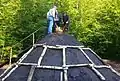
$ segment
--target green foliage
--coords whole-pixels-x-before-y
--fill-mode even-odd
[[[13,56],[19,53],[19,50],[24,50],[24,48],[28,48],[29,45],[32,45],[32,37],[30,37],[25,41],[20,42],[20,40],[21,40],[36,30],[40,28],[40,29],[35,35],[35,37],[39,37],[40,40],[43,36],[44,36],[46,28],[46,14],[49,8],[53,5],[53,1],[45,0],[0,0],[0,51],[1,61],[9,57],[10,52],[8,51],[8,47],[12,47],[13,49]],[[18,45],[15,45],[16,44]]]
[[[120,55],[120,50],[119,52],[120,46],[120,26],[120,1],[118,0],[69,0],[63,1],[65,0],[59,0],[58,3],[58,4],[60,11],[63,11],[68,13],[71,19],[70,34],[74,34],[75,37],[80,41],[84,43],[84,45],[85,45],[92,48],[94,50],[101,56],[104,58],[119,59]]]
[[[46,13],[52,6],[54,2],[58,7],[58,11],[61,12],[66,12],[69,14],[70,18],[70,29],[69,33],[74,35],[77,39],[79,41],[83,42],[86,46],[90,47],[94,50],[101,56],[105,58],[112,58],[119,59],[120,55],[120,50],[119,52],[120,46],[120,19],[120,1],[118,0],[0,0],[0,58],[3,59],[9,59],[9,54],[11,46],[13,49],[13,56],[17,55],[19,52],[19,50],[22,50],[30,45],[32,45],[32,37],[30,37],[26,40],[21,42],[19,41],[21,40],[36,30],[40,28],[39,32],[36,33],[35,37],[39,38],[40,39],[45,35],[45,31],[47,27],[46,20]],[[18,44],[15,46],[13,45]]]

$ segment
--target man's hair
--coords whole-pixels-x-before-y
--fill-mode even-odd
[[[56,9],[58,7],[55,5],[52,7]]]

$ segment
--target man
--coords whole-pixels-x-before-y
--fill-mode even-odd
[[[68,17],[67,13],[63,13],[63,32],[68,31],[69,25],[69,21],[70,23],[69,19],[69,15]]]
[[[54,21],[53,32],[57,31],[56,30],[57,25],[59,28],[60,24],[60,18],[58,13],[56,9]]]
[[[48,34],[51,34],[53,29],[54,22],[54,18],[55,20],[57,9],[56,11],[57,7],[55,6],[53,6],[53,8],[49,10],[47,14],[48,26]]]

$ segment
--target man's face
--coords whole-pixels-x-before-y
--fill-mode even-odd
[[[66,13],[64,13],[64,16],[66,16]]]
[[[54,7],[55,11],[57,8],[55,5]]]

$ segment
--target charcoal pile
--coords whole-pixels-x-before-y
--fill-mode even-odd
[[[52,35],[48,35],[43,39],[34,44],[33,47],[29,49],[29,51],[24,54],[16,63],[3,73],[0,77],[1,81],[120,81],[120,77],[119,73],[114,70],[111,66],[105,65],[105,64],[102,60],[94,51],[89,48],[84,47],[84,45],[82,45],[82,43],[77,42],[75,38],[72,36],[65,34],[50,34]]]
[[[52,35],[48,35],[43,39],[37,42],[39,44],[44,43],[48,45],[82,45],[82,43],[80,43],[77,41],[76,40],[74,37],[67,34],[62,35],[64,34],[50,34]]]
[[[4,70],[2,69],[0,69],[0,74],[2,74]]]

